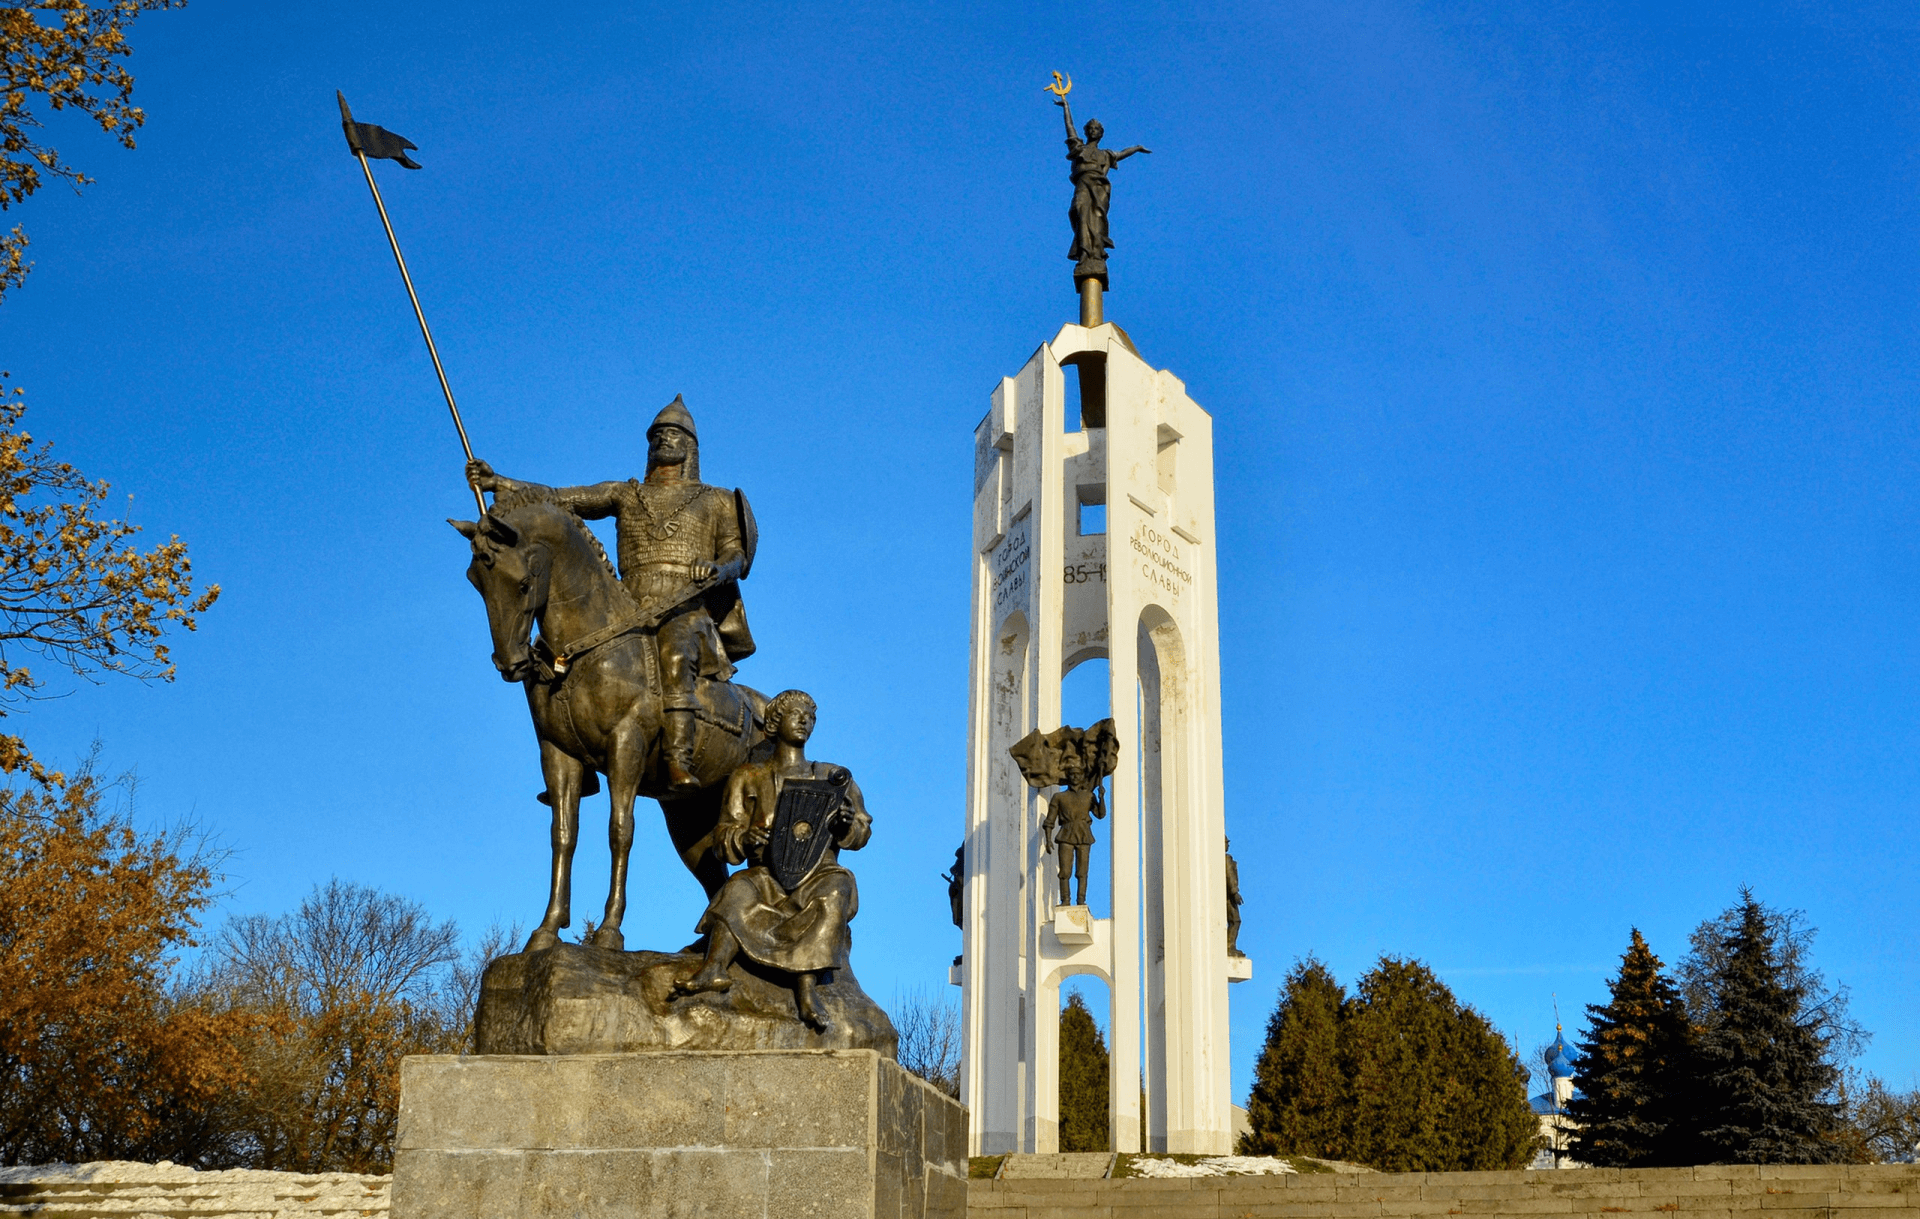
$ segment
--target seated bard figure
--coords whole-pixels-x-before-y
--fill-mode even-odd
[[[642,608],[675,605],[656,631],[665,718],[664,760],[669,793],[682,797],[699,788],[693,757],[699,680],[730,680],[736,662],[755,651],[736,584],[749,572],[756,540],[755,527],[744,497],[700,482],[697,434],[692,416],[678,396],[649,424],[646,478],[555,489],[555,502],[583,519],[615,518],[621,584]],[[496,473],[486,462],[476,460],[467,467],[468,480],[482,491],[509,492],[528,485]],[[687,598],[693,586],[713,582],[706,595]]]
[[[695,928],[709,938],[705,961],[694,975],[675,984],[674,996],[730,989],[727,969],[738,955],[792,975],[799,1019],[820,1033],[828,1026],[814,1003],[814,989],[822,973],[833,969],[845,950],[859,903],[854,876],[837,862],[839,850],[858,850],[869,842],[871,821],[859,789],[845,768],[807,760],[803,750],[817,720],[814,700],[802,691],[788,689],[771,700],[766,711],[766,731],[776,744],[772,757],[740,765],[728,779],[713,849],[730,863],[749,862],[753,865],[728,878]]]

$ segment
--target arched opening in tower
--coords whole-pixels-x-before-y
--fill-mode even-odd
[[[1062,1152],[1100,1152],[1113,1150],[1111,1140],[1110,1105],[1110,988],[1104,980],[1094,975],[1078,975],[1063,980],[1060,987],[1058,1101],[1058,1149]]]

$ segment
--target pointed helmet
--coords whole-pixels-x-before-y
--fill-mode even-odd
[[[647,435],[650,439],[657,430],[664,426],[673,426],[686,432],[693,440],[686,461],[681,468],[681,477],[689,481],[696,482],[700,481],[699,443],[694,421],[681,396],[676,394],[675,399],[660,411],[648,426]],[[649,471],[653,468],[650,460]]]
[[[647,433],[650,437],[654,431],[663,426],[670,425],[677,427],[686,432],[697,441],[698,437],[693,418],[679,394],[676,398],[658,413],[647,429]]]

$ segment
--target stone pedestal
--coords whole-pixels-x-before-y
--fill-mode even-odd
[[[422,1056],[405,1059],[391,1206],[395,1219],[638,1219],[643,1216],[816,1217],[823,1219],[963,1219],[967,1202],[967,1113],[961,1105],[873,1050],[762,1050],[532,1056]]]
[[[566,943],[545,950],[499,957],[484,972],[475,1020],[477,1051],[484,1055],[629,1053],[662,1050],[874,1050],[892,1058],[898,1037],[886,1013],[863,992],[843,954],[831,980],[818,985],[814,999],[829,1026],[820,1034],[798,1021],[791,978],[759,968],[742,956],[729,968],[730,991],[672,998],[671,984],[692,975],[702,963],[699,954],[613,951]]]

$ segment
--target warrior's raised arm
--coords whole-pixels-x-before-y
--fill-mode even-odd
[[[584,519],[601,519],[615,514],[618,510],[617,495],[622,483],[608,482],[577,487],[551,487],[499,475],[486,461],[476,459],[466,466],[468,482],[479,490],[498,495],[530,488],[542,488],[551,495],[556,503]]]

